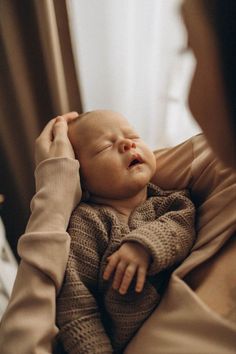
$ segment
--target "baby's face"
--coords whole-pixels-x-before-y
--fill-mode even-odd
[[[154,173],[156,168],[156,161],[153,153],[142,140],[124,117],[118,113],[102,110],[88,113],[80,119],[80,118],[70,125],[68,134],[81,167],[80,171],[83,181],[85,187],[92,195],[105,198],[120,199],[131,197],[147,185]]]

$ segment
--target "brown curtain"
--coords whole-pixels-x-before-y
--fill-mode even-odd
[[[23,232],[29,215],[29,204],[34,192],[34,141],[47,121],[57,115],[73,110],[82,112],[82,108],[78,84],[78,74],[76,74],[71,44],[66,5],[66,0],[0,0],[0,68],[1,72],[0,83],[0,192],[6,198],[0,211],[6,228],[8,240],[15,252],[18,238]]]

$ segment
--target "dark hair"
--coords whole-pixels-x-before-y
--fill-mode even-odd
[[[225,89],[231,112],[232,124],[236,134],[236,0],[201,0],[202,5],[205,13],[209,21],[212,26],[217,38],[218,43],[219,53],[223,76],[225,85]]]

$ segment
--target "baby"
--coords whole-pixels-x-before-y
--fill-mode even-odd
[[[98,110],[83,114],[69,125],[68,135],[80,164],[81,181],[86,201],[79,204],[72,214],[68,230],[71,237],[71,249],[63,286],[57,302],[57,323],[60,329],[58,337],[67,353],[119,353],[159,303],[160,297],[171,270],[187,256],[193,244],[195,235],[194,226],[194,207],[186,191],[165,191],[149,183],[156,172],[156,163],[155,156],[123,116],[114,112],[103,110]]]

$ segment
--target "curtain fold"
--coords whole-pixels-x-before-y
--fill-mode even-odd
[[[1,213],[6,227],[7,235],[14,252],[16,248],[17,239],[24,230],[29,213],[29,203],[34,191],[34,141],[47,121],[53,117],[71,110],[82,112],[82,108],[78,83],[76,75],[70,39],[66,5],[64,0],[53,1],[49,0],[0,0],[0,67],[1,73],[0,86],[0,193],[4,194],[5,200]]]

